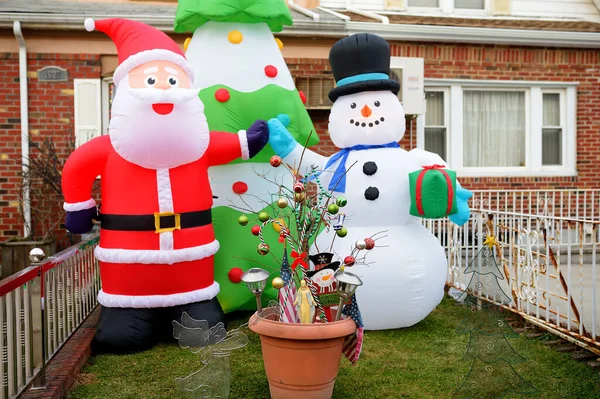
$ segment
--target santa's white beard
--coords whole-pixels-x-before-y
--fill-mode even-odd
[[[193,162],[201,158],[208,146],[210,137],[203,104],[199,98],[197,89],[188,89],[174,88],[166,90],[149,88],[139,89],[131,89],[125,77],[117,89],[112,106],[109,133],[114,150],[127,161],[148,169],[172,168]],[[174,104],[172,111],[166,115],[157,114],[153,109],[152,104]]]

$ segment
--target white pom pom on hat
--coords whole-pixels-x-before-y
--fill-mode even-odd
[[[86,30],[90,32],[95,30],[95,21],[91,18],[86,18],[84,22],[84,26]]]

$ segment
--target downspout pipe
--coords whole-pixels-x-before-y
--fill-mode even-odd
[[[19,49],[19,72],[20,94],[20,109],[21,131],[22,165],[23,179],[23,192],[22,209],[24,221],[24,237],[29,237],[31,234],[31,213],[30,190],[30,184],[28,176],[29,166],[29,128],[28,97],[27,66],[27,53],[26,44],[22,32],[20,21],[14,21],[13,26],[13,31],[18,43]]]

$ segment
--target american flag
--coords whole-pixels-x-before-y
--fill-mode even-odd
[[[357,303],[356,297],[354,294],[350,304],[343,306],[342,314],[352,318],[355,321],[357,328],[356,332],[346,337],[343,347],[343,353],[353,365],[356,364],[362,350],[364,327],[359,309]]]
[[[282,312],[280,321],[290,323],[299,323],[299,316],[296,308],[293,304],[296,296],[296,288],[295,283],[292,277],[292,272],[287,255],[287,248],[284,248],[283,258],[280,273],[280,275],[284,282],[284,286],[279,291],[279,303],[282,308]]]

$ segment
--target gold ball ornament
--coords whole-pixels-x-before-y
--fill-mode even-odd
[[[306,199],[306,195],[305,192],[301,192],[299,193],[295,193],[294,198],[296,202],[301,203]]]
[[[282,197],[278,199],[277,202],[278,207],[282,209],[287,207],[288,205],[288,200],[286,198]]]
[[[243,36],[241,32],[237,30],[232,30],[234,31],[229,32],[228,37],[228,41],[233,44],[238,44],[242,42],[243,40]]]
[[[284,280],[280,277],[274,277],[272,281],[272,287],[279,290],[280,289],[285,285]]]

